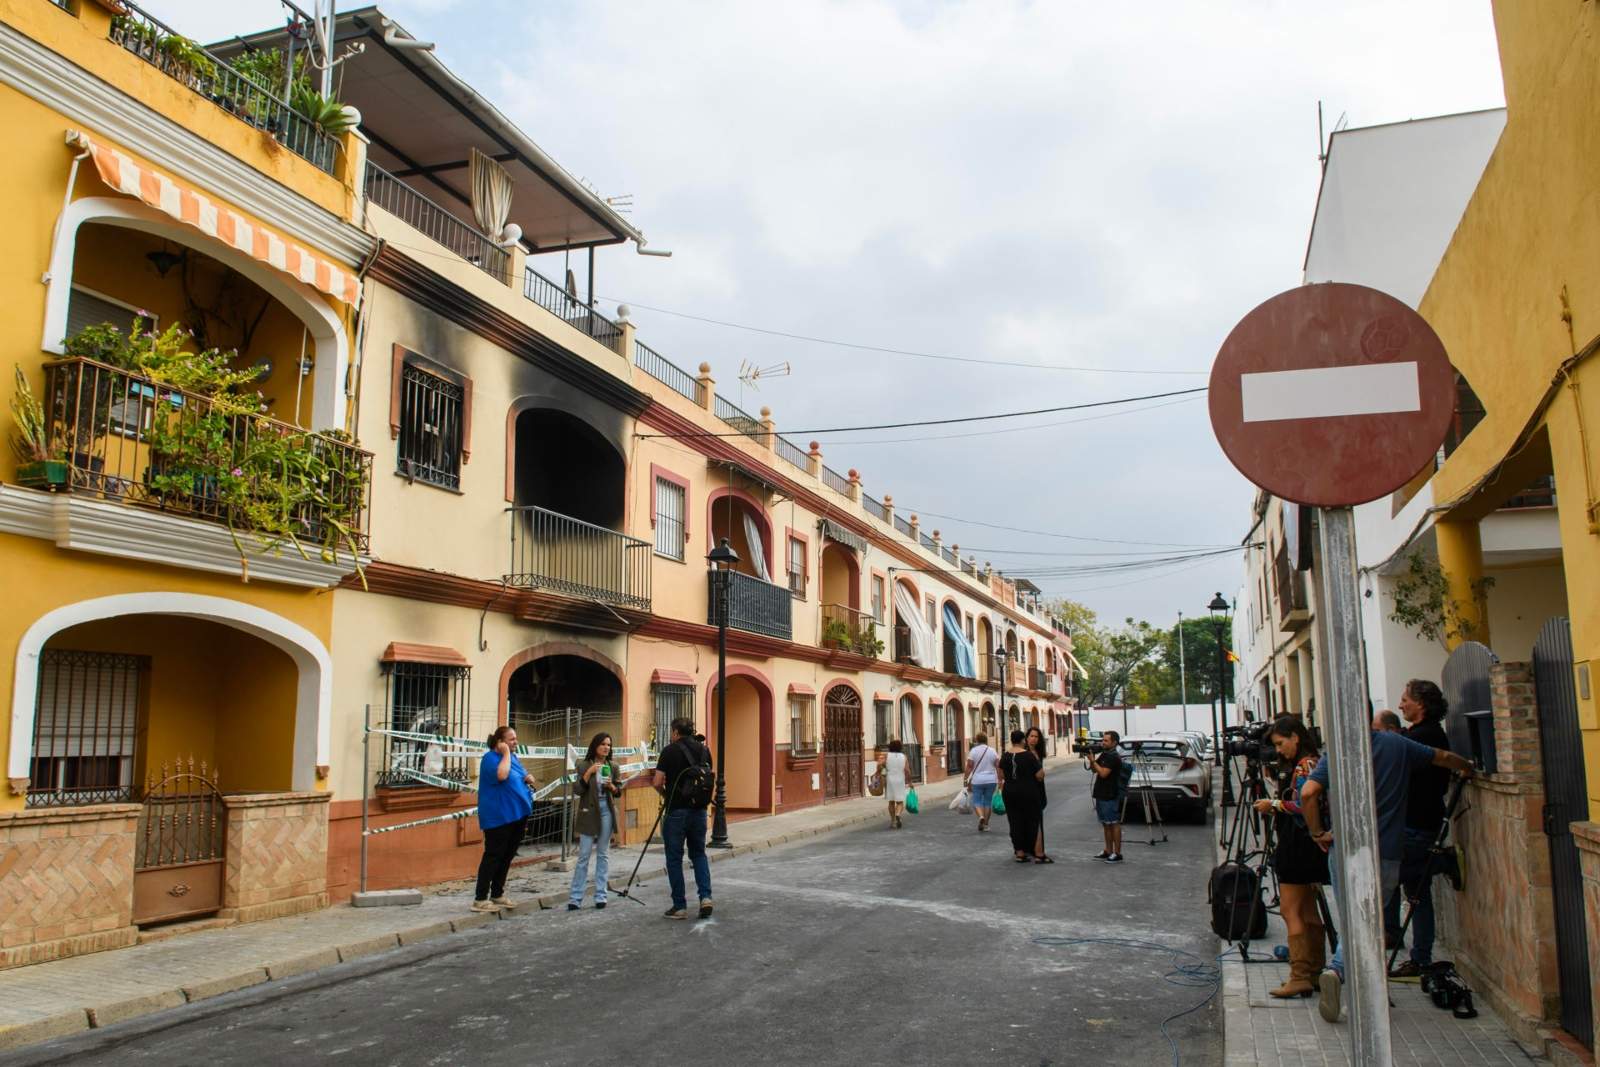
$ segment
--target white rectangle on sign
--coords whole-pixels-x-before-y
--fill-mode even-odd
[[[1375,414],[1415,412],[1421,409],[1418,364],[1414,361],[1241,374],[1242,413],[1244,423]]]

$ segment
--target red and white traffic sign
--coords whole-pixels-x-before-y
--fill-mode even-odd
[[[1367,287],[1344,283],[1319,283],[1285,291],[1247,313],[1225,340],[1212,367],[1208,399],[1214,433],[1230,461],[1253,483],[1288,501],[1322,507],[1352,506],[1380,498],[1403,486],[1435,458],[1452,418],[1456,394],[1454,372],[1439,337],[1419,314],[1396,298]]]

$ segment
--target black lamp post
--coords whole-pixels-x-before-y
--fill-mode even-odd
[[[1223,769],[1223,789],[1221,802],[1223,807],[1233,807],[1236,802],[1231,783],[1231,761],[1223,759],[1223,749],[1219,723],[1225,726],[1226,662],[1225,637],[1228,624],[1229,603],[1218,591],[1207,606],[1216,638],[1217,650],[1217,689],[1214,716],[1214,753],[1216,761]]]
[[[1008,653],[1003,643],[995,649],[994,656],[998,664],[998,670],[1000,685],[1000,702],[996,715],[996,744],[1004,744],[1006,740],[1006,725],[1008,721],[1006,706],[1006,681]]]
[[[726,751],[726,647],[730,608],[730,596],[732,567],[740,560],[726,538],[722,538],[707,557],[715,577],[716,618],[718,629],[718,673],[716,777],[714,800],[715,813],[709,847],[731,848],[727,830],[725,769]]]

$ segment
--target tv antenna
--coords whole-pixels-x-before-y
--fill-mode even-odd
[[[764,378],[787,376],[792,372],[791,364],[787,361],[766,367],[760,367],[748,361],[741,361],[738,377],[741,383],[748,385],[752,388],[759,390],[758,382]]]

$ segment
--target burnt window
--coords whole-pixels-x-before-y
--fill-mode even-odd
[[[461,385],[407,361],[402,369],[397,458],[397,470],[408,478],[454,490],[459,489],[462,461],[465,388]]]

